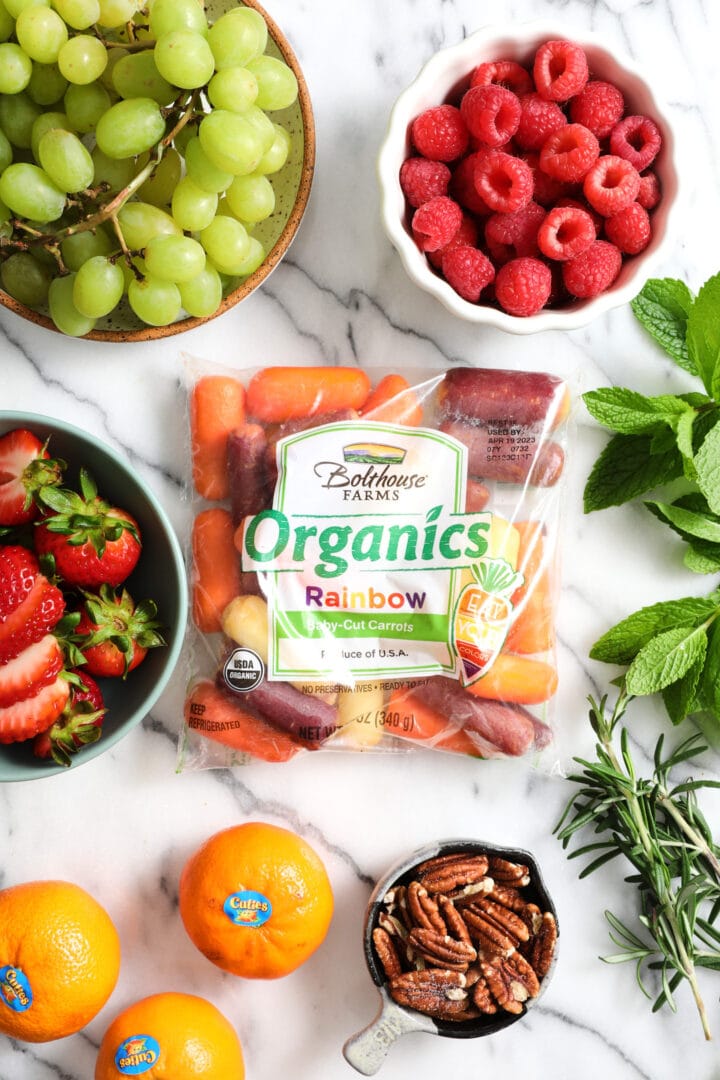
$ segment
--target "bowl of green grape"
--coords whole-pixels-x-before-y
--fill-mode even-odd
[[[183,332],[221,314],[251,294],[279,263],[297,232],[310,196],[315,156],[314,120],[308,89],[296,57],[281,31],[256,0],[51,0],[4,0],[0,4],[0,303],[22,317],[65,335],[108,341],[145,340]]]

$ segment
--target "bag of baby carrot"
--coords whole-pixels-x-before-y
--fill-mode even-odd
[[[549,373],[469,367],[418,373],[354,367],[272,366],[246,371],[187,361],[192,524],[190,563],[193,631],[179,768],[224,767],[253,760],[286,761],[305,751],[434,749],[479,758],[538,755],[553,742],[552,705],[558,682],[555,649],[558,515],[564,478],[570,397],[566,383]]]

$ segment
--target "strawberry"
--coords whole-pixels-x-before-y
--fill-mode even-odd
[[[57,625],[65,610],[65,600],[59,588],[49,582],[42,573],[37,573],[30,590],[20,604],[0,624],[0,665],[17,656],[30,645],[40,640]]]
[[[85,668],[94,675],[105,677],[123,677],[142,662],[149,648],[164,645],[165,641],[159,632],[160,624],[156,619],[157,609],[153,600],[146,600],[136,604],[127,591],[114,590],[108,586],[102,586],[98,594],[84,593],[85,601],[80,620],[71,639],[79,646],[85,659]]]
[[[54,681],[64,666],[63,652],[57,639],[51,634],[46,634],[43,638],[27,647],[14,658],[0,666],[0,708],[4,708],[26,698],[34,696],[43,687]]]
[[[59,675],[54,681],[41,689],[37,694],[0,709],[0,744],[11,743],[31,738],[50,727],[65,707],[70,693],[68,681]]]
[[[137,523],[131,515],[100,498],[95,485],[86,470],[80,469],[80,494],[64,488],[44,488],[42,495],[43,504],[51,513],[35,527],[35,548],[39,555],[52,555],[57,572],[67,585],[92,588],[104,584],[117,586],[127,578],[137,563],[141,550],[141,542]]]
[[[28,523],[39,517],[41,512],[36,504],[36,496],[41,488],[60,484],[64,463],[50,459],[46,446],[30,430],[18,428],[0,436],[0,525],[15,526]]]
[[[33,742],[33,753],[40,758],[52,758],[56,763],[68,767],[71,763],[71,756],[84,746],[95,742],[100,738],[102,725],[106,710],[101,690],[93,678],[84,671],[72,671],[69,699],[60,715],[49,728],[36,735]]]
[[[4,623],[7,618],[21,603],[30,591],[40,570],[37,559],[31,551],[19,545],[5,545],[0,548],[0,623]]]

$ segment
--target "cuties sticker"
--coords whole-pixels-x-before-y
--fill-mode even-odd
[[[261,926],[268,921],[272,913],[272,905],[268,898],[258,892],[251,890],[243,890],[229,895],[224,902],[223,911],[233,924],[246,927],[255,928]]]
[[[160,1056],[160,1045],[151,1035],[142,1034],[132,1036],[124,1040],[118,1047],[115,1057],[115,1066],[123,1076],[134,1076],[141,1075],[147,1072],[157,1063]]]
[[[23,1012],[31,1007],[33,999],[32,991],[28,977],[18,968],[10,965],[6,965],[0,968],[0,1002],[15,1012]]]

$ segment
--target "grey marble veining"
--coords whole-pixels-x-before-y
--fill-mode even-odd
[[[341,1055],[342,1042],[371,1019],[378,1003],[361,954],[362,919],[373,881],[406,850],[440,837],[464,834],[529,848],[537,855],[558,908],[562,933],[556,976],[535,1011],[504,1034],[473,1042],[407,1035],[393,1047],[381,1074],[387,1080],[492,1077],[496,1080],[720,1080],[718,974],[706,973],[701,983],[717,1041],[706,1045],[687,988],[678,991],[678,1012],[652,1015],[627,966],[605,965],[597,958],[613,951],[603,911],[631,920],[634,907],[618,863],[581,882],[551,833],[570,790],[563,779],[515,762],[473,763],[445,755],[308,755],[286,766],[255,765],[236,771],[175,771],[185,671],[182,661],[170,685],[144,724],[108,753],[65,776],[0,787],[0,886],[47,876],[77,881],[104,903],[118,926],[124,951],[120,980],[110,1003],[82,1034],[56,1043],[32,1046],[0,1037],[0,1080],[90,1080],[101,1036],[113,1015],[131,1001],[158,990],[182,990],[208,997],[237,1025],[252,1080],[348,1080],[354,1074]],[[191,514],[184,495],[186,410],[182,353],[249,367],[275,362],[369,363],[399,368],[487,362],[551,370],[569,379],[577,402],[563,521],[563,588],[560,603],[557,774],[593,746],[586,714],[586,696],[608,690],[609,670],[587,659],[590,645],[608,626],[642,604],[712,587],[686,573],[667,533],[639,506],[584,517],[581,496],[584,480],[605,439],[578,402],[583,390],[620,383],[646,393],[684,391],[689,379],[659,355],[624,308],[577,332],[521,339],[458,321],[413,286],[381,229],[374,161],[394,98],[438,48],[457,42],[485,22],[555,18],[565,34],[592,29],[613,42],[650,72],[679,128],[682,193],[674,243],[659,273],[682,277],[695,289],[720,267],[719,163],[720,121],[719,13],[715,0],[401,0],[391,5],[377,0],[267,0],[267,9],[289,36],[307,75],[317,121],[317,166],[310,206],[291,251],[262,289],[233,311],[184,337],[124,346],[71,341],[38,329],[0,308],[0,408],[32,409],[80,423],[125,454],[152,486],[184,539]],[[336,915],[324,947],[304,967],[283,981],[253,983],[222,974],[197,953],[182,929],[177,908],[178,876],[188,854],[211,832],[247,818],[282,823],[306,836],[326,861],[336,897]],[[660,708],[644,702],[632,723],[633,752],[644,766],[664,721]],[[720,835],[720,800],[708,800],[709,815]],[[718,776],[718,758],[707,756],[705,775]]]

